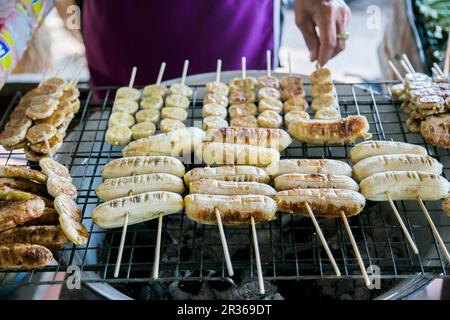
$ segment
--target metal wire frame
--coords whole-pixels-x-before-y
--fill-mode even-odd
[[[104,282],[113,284],[151,281],[156,230],[156,221],[130,226],[128,230],[119,278],[112,277],[122,229],[104,230],[93,225],[91,217],[92,210],[100,203],[94,189],[102,182],[101,171],[104,164],[121,156],[120,148],[111,146],[103,140],[115,91],[114,87],[80,88],[82,95],[82,109],[76,119],[77,123],[66,138],[63,147],[57,154],[58,159],[70,169],[73,180],[79,191],[78,204],[84,212],[84,222],[90,233],[89,243],[84,247],[70,245],[55,253],[56,263],[38,271],[27,271],[21,285],[61,284],[66,281],[61,275],[72,265],[78,266],[83,273],[81,281],[85,283]],[[441,254],[417,203],[397,201],[396,205],[420,251],[420,255],[414,255],[395,220],[387,203],[369,203],[361,214],[349,220],[366,265],[376,265],[381,269],[381,279],[406,279],[417,277],[428,279],[449,278],[447,265]],[[308,219],[279,213],[276,221],[257,225],[264,275],[266,280],[291,280],[336,279],[333,270],[316,236],[314,228]],[[161,250],[160,280],[220,280],[234,282],[227,275],[216,227],[197,224],[187,219],[182,212],[164,218],[163,235]],[[425,146],[431,155],[444,164],[444,176],[450,177],[450,151],[433,147],[426,144],[420,135],[411,133],[403,126],[407,116],[402,114],[397,103],[392,101],[388,88],[390,82],[369,82],[354,84],[336,84],[342,116],[360,114],[367,117],[374,139],[405,141]],[[361,279],[359,268],[348,238],[340,220],[320,221],[343,276],[347,279]],[[251,277],[256,277],[250,227],[244,226],[225,229],[235,271],[247,271]],[[282,153],[282,158],[329,158],[347,161],[351,145],[339,147],[315,146],[303,144],[296,141]],[[433,202],[426,204],[447,245],[450,226],[450,220],[441,212],[440,203]],[[203,86],[193,86],[194,92],[187,125],[200,125]],[[0,164],[26,164],[26,159],[22,153],[0,150]],[[0,128],[4,127],[10,113],[19,100],[23,93],[18,91],[9,102],[8,107],[0,122]],[[13,272],[2,272],[0,276],[0,287],[17,286]],[[187,170],[197,166],[192,155]],[[103,96],[101,100],[94,99],[95,95]]]

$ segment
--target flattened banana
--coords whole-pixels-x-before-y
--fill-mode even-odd
[[[243,182],[227,181],[223,181],[212,179],[201,179],[190,183],[190,194],[228,195],[259,195],[272,196],[276,194],[276,191],[270,186],[266,184],[255,182]]]
[[[103,201],[107,201],[127,196],[130,192],[134,195],[154,191],[167,191],[182,194],[185,189],[184,184],[182,179],[173,175],[164,173],[155,173],[153,174],[149,174],[118,178],[105,180],[101,185],[97,187],[96,192],[97,196]]]
[[[259,195],[236,195],[232,196],[216,195],[190,194],[185,197],[185,209],[186,215],[192,220],[204,224],[217,224],[215,209],[219,209],[223,225],[242,225],[251,223],[251,217],[253,217],[256,223],[266,221],[274,220],[277,209],[277,205],[274,200],[268,197]]]
[[[387,191],[389,192],[393,200],[416,200],[419,196],[424,200],[438,200],[446,197],[449,192],[450,184],[444,177],[431,173],[411,171],[390,171],[388,172],[376,173],[362,180],[360,184],[360,191],[368,200],[377,201],[388,201]]]
[[[359,214],[363,209],[365,205],[365,200],[364,196],[357,192],[351,190],[337,189],[302,189],[298,188],[293,190],[280,191],[275,197],[279,211],[303,216],[310,217],[305,203],[308,203],[316,217],[327,218],[336,218],[340,217],[342,211],[349,217]]]
[[[350,150],[350,158],[353,164],[355,164],[361,160],[370,157],[379,155],[394,154],[415,154],[424,156],[428,155],[427,151],[424,147],[412,144],[394,141],[383,141],[366,141],[358,144]]]
[[[268,175],[263,169],[251,166],[237,166],[231,165],[233,166],[207,167],[199,168],[195,168],[191,170],[184,175],[184,180],[186,185],[189,186],[191,182],[196,181],[202,179],[212,179],[225,181],[248,182],[254,182],[267,183],[270,181],[270,177]]]
[[[346,163],[338,160],[326,159],[284,159],[279,162],[277,173],[273,175],[276,176],[292,173],[298,173],[311,174],[315,173],[324,174],[329,174],[351,176],[352,174],[352,170],[350,166]]]
[[[391,171],[417,171],[433,173],[438,175],[442,174],[443,165],[433,158],[429,156],[425,156],[413,154],[390,154],[392,155],[371,156],[373,157],[366,158],[356,163],[353,167],[353,175],[356,180],[360,181],[365,178],[376,173]]]
[[[112,178],[125,177],[134,175],[138,175],[156,173],[166,173],[174,175],[178,177],[183,177],[185,173],[185,169],[183,163],[177,158],[165,156],[140,156],[136,157],[122,158],[113,160],[104,166],[102,174],[103,178],[108,179]]]
[[[275,189],[279,191],[300,188],[306,189],[311,188],[315,188],[320,189],[320,188],[343,189],[356,191],[360,190],[358,185],[352,178],[343,175],[321,174],[316,173],[312,174],[290,173],[292,174],[286,174],[276,177],[274,181]]]
[[[106,202],[98,206],[93,212],[92,216],[94,223],[103,228],[115,228],[123,226],[127,212],[129,216],[128,224],[131,225],[157,218],[161,214],[166,215],[179,212],[183,209],[184,205],[182,196],[176,193],[160,191],[155,192],[149,192],[129,197],[120,198]]]

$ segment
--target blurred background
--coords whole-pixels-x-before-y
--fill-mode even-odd
[[[450,18],[442,19],[442,16],[436,16],[433,22],[436,12],[431,12],[428,7],[447,1],[425,0],[352,0],[347,2],[352,10],[352,17],[349,28],[350,38],[347,42],[347,49],[331,61],[328,66],[332,69],[335,79],[344,81],[371,80],[393,78],[387,67],[387,59],[395,60],[403,53],[407,53],[414,66],[419,70],[426,70],[431,62],[426,62],[430,57],[439,63],[444,60],[443,52],[450,23]],[[15,73],[27,73],[10,77],[10,81],[28,81],[41,78],[35,73],[42,73],[46,70],[56,70],[67,62],[73,54],[84,56],[84,48],[79,30],[68,30],[62,20],[66,18],[67,7],[75,2],[71,0],[60,0],[45,21],[42,27],[38,30],[31,46],[16,69]],[[313,70],[314,66],[309,60],[306,45],[302,36],[295,24],[293,5],[294,0],[283,0],[282,5],[283,21],[279,71],[287,71],[287,53],[290,51],[294,72],[308,74]],[[431,42],[441,46],[441,51],[437,53],[426,47],[431,38]],[[70,77],[74,72],[75,64],[65,69],[65,76]],[[82,75],[81,80],[86,82],[89,78],[89,73],[85,65]],[[427,57],[423,54],[428,50]]]

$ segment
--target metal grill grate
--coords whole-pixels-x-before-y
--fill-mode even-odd
[[[157,220],[129,227],[119,277],[114,279],[113,273],[122,229],[104,230],[97,227],[91,221],[91,212],[99,203],[94,190],[102,182],[101,171],[103,165],[113,159],[121,157],[120,149],[103,142],[116,87],[80,88],[82,95],[82,109],[76,119],[76,124],[65,139],[63,147],[57,154],[58,160],[69,168],[79,192],[78,203],[84,213],[84,222],[91,235],[86,247],[68,246],[54,254],[58,261],[42,270],[26,272],[24,284],[55,284],[64,282],[64,275],[69,265],[76,265],[83,271],[82,282],[89,283],[97,282],[120,283],[147,282],[151,280],[156,234]],[[361,215],[351,218],[350,222],[366,266],[375,265],[380,268],[382,279],[402,279],[415,277],[430,278],[449,278],[448,269],[430,229],[417,203],[411,202],[395,202],[420,252],[419,256],[413,254],[387,203],[368,203]],[[309,219],[282,214],[278,214],[278,220],[257,225],[257,229],[265,279],[272,280],[332,279],[336,277]],[[227,275],[217,228],[193,223],[182,213],[164,217],[160,269],[160,280],[219,280],[232,281]],[[404,125],[406,118],[387,93],[389,82],[336,84],[339,95],[340,110],[343,117],[359,113],[367,117],[374,139],[394,140],[424,145],[432,156],[444,164],[444,176],[450,178],[450,151],[428,146],[420,135],[408,132]],[[320,222],[344,278],[361,278],[359,268],[341,220],[328,220]],[[250,228],[245,226],[225,229],[234,269],[248,271],[251,277],[257,277]],[[346,161],[351,145],[337,147],[307,146],[296,141],[282,153],[282,158],[328,158]],[[444,240],[448,240],[450,233],[450,220],[442,212],[439,201],[426,204]],[[203,90],[203,86],[193,86],[194,92],[187,125],[200,125]],[[21,151],[11,153],[1,149],[0,164],[27,164]],[[4,127],[9,114],[18,102],[23,93],[19,91],[14,94],[0,123],[0,128]],[[7,276],[12,273],[0,273],[0,287],[18,285]],[[105,97],[99,101],[93,99],[96,95]],[[196,165],[186,165],[187,171]],[[307,93],[309,85],[305,84]]]

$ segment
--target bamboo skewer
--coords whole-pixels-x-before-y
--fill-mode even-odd
[[[443,76],[445,76],[444,72],[441,68],[437,63],[433,63],[433,68],[437,71],[438,75]]]
[[[160,253],[161,245],[162,232],[163,218],[163,213],[159,213],[158,223],[157,236],[155,250],[154,264],[153,271],[153,279],[156,280],[158,279],[159,275]]]
[[[403,81],[404,79],[403,77],[397,68],[390,59],[388,62],[389,67],[393,70],[393,71],[398,78],[399,80]]]
[[[450,255],[438,231],[433,221],[432,220],[430,215],[421,197],[418,197],[417,200],[421,209],[423,212],[432,230],[434,236],[437,241],[439,246],[443,253],[447,261],[450,263]]]
[[[56,77],[60,77],[64,72],[67,67],[72,63],[73,63],[74,59],[78,59],[79,57],[79,55],[77,54],[73,55],[72,55],[61,68],[57,71],[55,75]]]
[[[128,211],[125,215],[125,219],[122,231],[121,237],[118,254],[117,256],[116,263],[114,271],[114,278],[117,278],[119,275],[120,268],[123,252],[125,241],[127,231],[129,216],[130,215]]]
[[[446,52],[446,57],[444,63],[444,67],[443,72],[445,77],[448,77],[450,72],[450,35],[448,36]]]
[[[410,71],[410,73],[416,73],[416,72],[411,63],[407,55],[405,54],[402,55],[403,62],[404,60],[407,66]]]
[[[387,198],[388,196],[388,201],[401,227],[403,232],[407,239],[407,240],[412,248],[414,253],[417,254],[419,253],[418,249],[407,229],[395,205],[389,192],[386,192]]]
[[[335,272],[336,276],[340,277],[341,273],[338,267],[334,257],[323,234],[321,229],[318,223],[310,206],[309,203],[305,202],[306,207],[310,217],[313,222],[314,225],[317,233],[322,243]]]
[[[292,76],[292,68],[291,59],[291,55],[289,51],[288,53],[288,71],[290,76]]]
[[[181,86],[183,87],[185,84],[188,70],[189,64],[189,60],[185,60],[183,68],[182,76],[181,81]],[[181,92],[183,95],[183,91],[181,88]]]
[[[38,83],[38,87],[42,85],[44,83],[48,73],[49,73],[49,69],[46,69],[43,74],[42,77],[42,78],[39,84]]]
[[[164,73],[165,72],[166,64],[165,62],[161,62],[163,63],[161,64],[157,79],[156,83],[157,85],[161,84]]]
[[[344,223],[347,233],[349,237],[355,254],[360,268],[366,285],[369,286],[371,282],[368,276],[366,269],[356,242],[355,240],[349,224],[346,216],[344,211],[341,211],[341,217]]]
[[[400,62],[402,66],[406,72],[408,74],[412,74],[411,70],[409,68],[406,63],[402,60],[401,62]]]
[[[132,88],[134,84],[137,71],[137,67],[135,65],[132,69],[131,77],[130,78],[128,87],[131,88]]]
[[[217,60],[216,77],[216,82],[220,82],[221,77],[222,61],[223,60],[219,59]]]
[[[44,132],[44,141],[47,149],[48,155],[53,161],[54,158],[53,151],[51,149],[48,139],[47,135]]]
[[[271,77],[271,51],[269,50],[268,49],[266,53],[267,67],[267,76]]]
[[[261,260],[260,255],[258,242],[256,230],[255,221],[253,217],[251,217],[251,226],[252,230],[253,242],[254,247],[256,264],[257,270],[258,281],[260,290],[260,294],[265,294],[265,289],[263,277],[262,272]]]
[[[246,57],[242,57],[241,65],[242,67],[242,79],[245,79],[246,77]]]
[[[126,236],[128,224],[130,213],[126,211],[125,218],[125,219],[121,235],[121,239],[120,241],[116,263],[114,271],[114,277],[117,278],[119,274],[122,258],[123,252]],[[132,196],[133,194],[131,190],[130,190],[128,194],[128,196]]]
[[[226,239],[222,222],[222,220],[219,209],[217,208],[214,209],[217,221],[220,236],[222,244],[224,256],[229,276],[233,276],[235,274],[234,273],[230,256]]]
[[[73,86],[72,87],[76,86],[78,82],[81,75],[82,70],[82,66],[83,65],[79,64],[73,76],[71,81],[69,82],[69,86]]]
[[[437,70],[434,66],[431,68],[433,75],[434,76],[442,76],[442,74],[438,71],[440,70]]]

